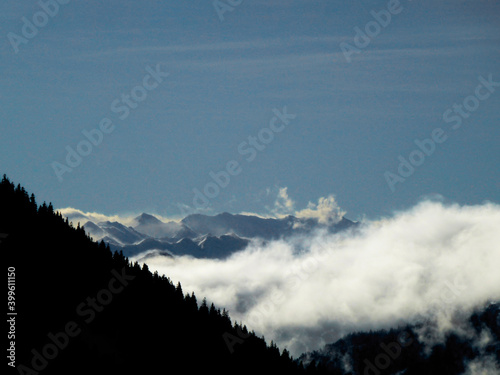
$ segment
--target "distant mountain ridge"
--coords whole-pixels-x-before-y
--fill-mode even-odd
[[[115,221],[94,222],[88,219],[83,225],[85,231],[97,241],[102,240],[109,244],[113,250],[123,250],[124,256],[133,256],[143,253],[155,251],[164,256],[173,256],[188,255],[200,258],[224,258],[237,251],[243,250],[252,239],[273,240],[288,237],[299,234],[306,234],[318,229],[325,229],[329,232],[333,233],[350,228],[359,224],[343,217],[338,222],[327,224],[319,223],[317,219],[309,218],[298,218],[290,215],[282,218],[266,218],[250,215],[224,213],[212,216],[199,214],[192,214],[179,221],[172,221],[164,222],[152,215],[144,213],[134,218],[128,226]],[[68,219],[86,220],[85,215],[79,214]]]
[[[263,218],[258,216],[222,213],[214,216],[210,216],[198,214],[189,215],[181,221],[198,233],[210,233],[217,236],[229,233],[233,233],[241,237],[250,238],[260,238],[268,240],[281,238],[300,233],[306,233],[322,227],[327,229],[333,233],[357,224],[345,218],[334,224],[330,225],[319,224],[316,219],[306,218],[298,218],[290,215],[283,218]]]
[[[143,234],[156,238],[175,238],[179,239],[184,238],[193,238],[198,235],[188,227],[182,223],[174,222],[176,221],[163,222],[151,215],[144,213],[133,219],[137,223],[134,227],[135,230]]]

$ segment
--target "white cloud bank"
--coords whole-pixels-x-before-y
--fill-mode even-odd
[[[247,325],[269,341],[273,340],[282,348],[286,347],[296,356],[307,350],[316,349],[348,333],[360,330],[387,328],[433,315],[438,321],[439,333],[453,328],[452,317],[469,312],[472,308],[500,298],[500,206],[490,203],[474,206],[445,205],[441,203],[427,201],[392,217],[367,224],[359,230],[335,235],[319,233],[313,236],[272,242],[265,245],[255,242],[244,251],[224,260],[195,259],[187,257],[172,259],[157,257],[148,259],[149,268],[170,277],[174,282],[180,281],[185,292],[194,291],[200,300],[204,296],[218,306],[228,308],[232,318]],[[313,208],[318,211],[322,204],[333,204],[327,200]]]

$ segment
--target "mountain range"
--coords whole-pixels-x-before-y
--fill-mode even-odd
[[[321,223],[315,218],[298,218],[290,215],[282,218],[266,218],[250,215],[223,213],[213,216],[198,214],[192,214],[179,221],[172,221],[164,222],[152,215],[144,213],[136,217],[126,225],[116,221],[108,221],[94,222],[86,215],[79,213],[66,215],[70,221],[82,223],[87,234],[97,241],[101,240],[110,245],[112,250],[122,250],[125,256],[129,256],[158,254],[166,256],[188,255],[199,258],[224,258],[237,251],[243,250],[252,239],[260,239],[266,241],[289,237],[295,235],[306,234],[319,229],[333,233],[350,228],[359,224],[344,217],[334,223]]]

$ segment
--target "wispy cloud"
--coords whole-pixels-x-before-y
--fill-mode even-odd
[[[152,45],[144,45],[129,47],[116,47],[100,51],[82,53],[76,56],[81,58],[88,57],[107,56],[128,54],[165,53],[171,54],[197,52],[237,51],[246,50],[263,50],[288,49],[291,47],[299,45],[323,44],[328,43],[334,44],[339,42],[346,37],[332,36],[311,37],[305,36],[298,36],[289,38],[260,38],[251,40],[233,41],[227,41],[223,42],[219,41],[195,44]]]
[[[288,187],[278,188],[278,194],[276,199],[273,206],[275,207],[271,208],[271,212],[276,216],[288,215],[293,214],[295,203],[288,195],[287,188]]]
[[[296,209],[296,203],[289,195],[287,187],[275,187],[273,188],[267,188],[266,193],[269,197],[274,190],[276,197],[273,206],[267,206],[268,211],[272,217],[281,217],[289,215],[292,215],[298,218],[317,220],[318,223],[323,224],[334,224],[340,220],[347,213],[341,209],[333,194],[318,199],[317,203],[309,202],[306,208],[300,209]]]
[[[317,219],[320,224],[333,224],[339,221],[346,213],[339,206],[334,196],[330,195],[327,197],[321,197],[316,204],[309,201],[307,208],[299,211],[295,213],[295,216],[299,218],[312,218]]]

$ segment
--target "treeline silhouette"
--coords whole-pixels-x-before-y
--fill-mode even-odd
[[[232,374],[244,372],[287,374],[320,373],[314,366],[304,367],[285,350],[281,351],[274,343],[269,344],[241,324],[231,321],[227,311],[208,305],[205,299],[199,304],[194,293],[185,293],[180,284],[174,285],[168,277],[150,272],[146,265],[133,264],[119,252],[112,253],[106,244],[93,242],[79,225],[72,225],[48,203],[37,204],[35,197],[19,185],[15,186],[4,174],[0,187],[0,232],[5,234],[0,240],[0,247],[7,260],[7,267],[15,267],[15,305],[11,311],[16,313],[13,335],[14,340],[15,358],[8,369],[21,374],[141,374],[146,373],[199,374],[214,371],[218,374]]]

